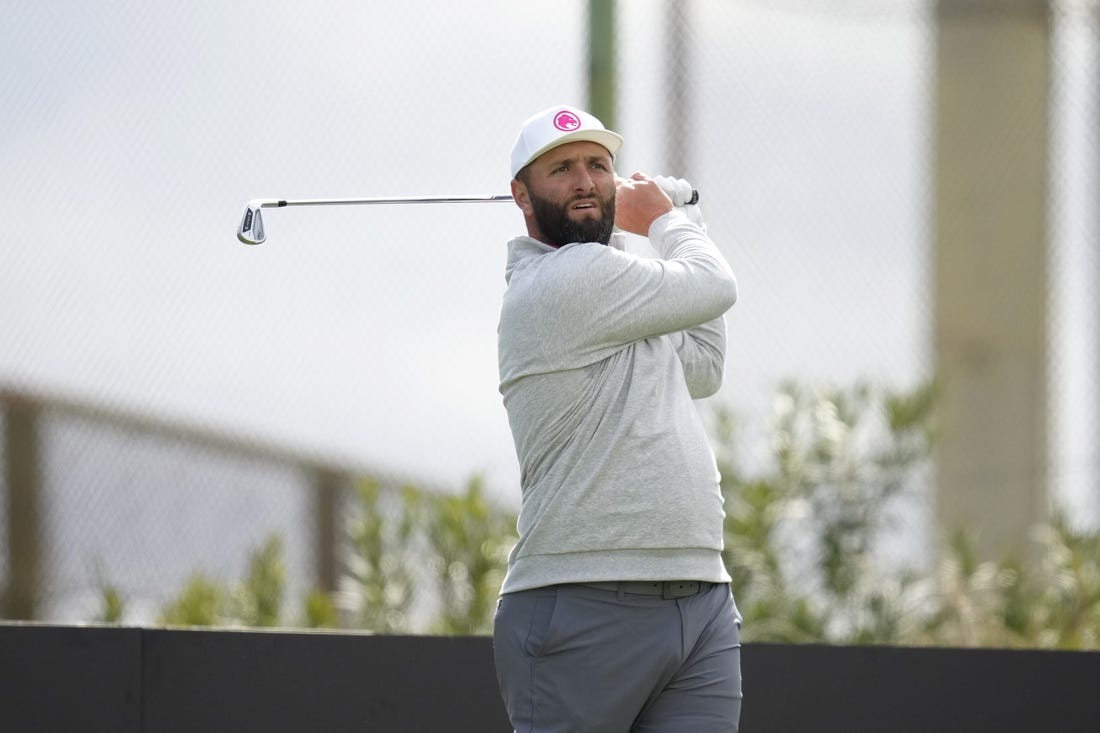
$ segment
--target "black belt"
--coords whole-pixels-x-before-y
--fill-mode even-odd
[[[674,599],[694,595],[710,588],[712,584],[707,582],[699,581],[616,581],[612,582],[605,582],[583,583],[583,586],[620,593],[653,596],[659,596],[665,599]]]

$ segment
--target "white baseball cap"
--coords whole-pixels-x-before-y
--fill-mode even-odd
[[[511,173],[513,178],[524,167],[547,151],[562,144],[577,141],[588,141],[600,144],[614,157],[624,139],[615,132],[607,130],[597,118],[586,112],[569,106],[559,105],[542,111],[531,117],[525,122],[513,146],[511,154]]]

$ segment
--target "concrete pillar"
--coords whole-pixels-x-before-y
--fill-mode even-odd
[[[934,255],[934,344],[937,376],[941,381],[939,444],[935,456],[937,476],[937,517],[941,533],[963,528],[975,532],[978,557],[993,559],[1009,554],[1027,560],[1030,528],[1047,517],[1047,237],[1050,22],[1047,0],[940,0],[936,7]]]

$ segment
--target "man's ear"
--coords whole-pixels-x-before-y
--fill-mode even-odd
[[[527,186],[521,181],[513,178],[510,185],[513,198],[517,206],[523,211],[525,215],[531,215],[533,212]]]

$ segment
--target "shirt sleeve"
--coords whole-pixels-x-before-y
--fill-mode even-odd
[[[690,396],[694,399],[700,399],[714,395],[722,385],[726,347],[726,333],[724,315],[703,324],[669,335],[682,366],[685,380]]]
[[[720,318],[737,300],[736,278],[714,243],[682,213],[674,210],[658,218],[650,228],[650,239],[661,259],[641,257],[597,244],[570,245],[551,255],[557,261],[552,277],[542,278],[541,306],[554,315],[543,323],[546,337],[590,361],[605,357],[609,351],[638,340],[693,329]],[[724,327],[719,338],[717,324],[698,332],[684,349],[703,352],[724,346]]]

